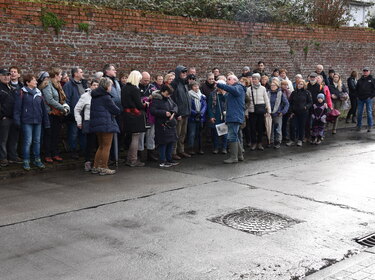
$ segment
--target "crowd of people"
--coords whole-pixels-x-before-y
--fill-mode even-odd
[[[153,77],[147,72],[132,71],[118,75],[114,65],[108,64],[89,81],[85,79],[83,69],[76,67],[71,69],[70,76],[61,69],[54,67],[37,75],[27,74],[21,77],[20,69],[16,66],[0,69],[0,166],[5,167],[13,163],[21,163],[24,170],[30,170],[32,164],[39,168],[45,168],[45,164],[64,161],[59,151],[63,145],[73,159],[84,157],[84,169],[94,174],[107,175],[115,174],[115,170],[109,168],[109,163],[118,162],[120,151],[127,150],[126,164],[131,167],[141,167],[145,165],[141,160],[140,154],[147,149],[147,161],[158,161],[161,168],[178,165],[182,158],[189,158],[197,154],[203,155],[205,144],[211,145],[213,154],[230,154],[224,163],[235,163],[244,160],[245,149],[264,151],[264,146],[279,149],[282,144],[301,146],[307,142],[318,146],[324,139],[328,121],[332,124],[332,134],[336,134],[340,111],[349,109],[345,122],[355,123],[358,131],[362,128],[363,109],[366,104],[367,120],[367,131],[371,132],[373,121],[372,107],[375,94],[375,80],[366,66],[359,80],[356,70],[352,72],[345,85],[340,74],[330,69],[327,76],[321,64],[305,78],[298,73],[293,81],[288,78],[286,69],[276,69],[270,74],[266,74],[264,62],[260,61],[253,72],[247,65],[238,77],[232,72],[222,74],[219,68],[213,68],[200,83],[194,67],[179,66],[165,75],[159,74]],[[22,150],[22,160],[17,154]]]

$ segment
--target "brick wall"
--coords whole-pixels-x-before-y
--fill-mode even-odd
[[[353,70],[360,70],[365,65],[375,68],[375,32],[367,29],[346,27],[337,29],[322,27],[312,27],[245,23],[206,19],[192,19],[154,14],[132,10],[116,10],[83,5],[73,5],[58,1],[35,2],[10,0],[0,0],[0,64],[4,66],[19,65],[23,71],[36,73],[56,64],[66,70],[73,66],[81,66],[88,74],[100,70],[105,63],[115,63],[120,70],[128,72],[132,69],[147,70],[154,74],[163,73],[179,64],[197,67],[198,72],[202,75],[214,66],[218,66],[225,73],[229,70],[239,74],[244,65],[255,67],[257,61],[264,60],[269,71],[276,67],[285,67],[289,72],[290,77],[297,73],[307,74],[311,72],[316,64],[323,64],[327,69],[331,67],[346,76]],[[53,30],[44,31],[40,19],[42,7],[54,13],[65,20],[66,24],[58,37]],[[78,31],[78,24],[84,22],[90,25],[89,34]]]

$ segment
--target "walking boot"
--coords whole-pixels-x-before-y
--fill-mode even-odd
[[[41,169],[44,169],[45,167],[45,166],[42,162],[40,158],[36,158],[34,161],[34,165]]]
[[[238,161],[238,143],[236,142],[231,142],[230,144],[229,142],[230,156],[228,159],[224,160],[224,163],[227,164],[237,163]]]
[[[23,160],[23,169],[27,171],[30,171],[31,170],[30,165],[30,161],[28,160]]]
[[[155,150],[147,150],[147,157],[148,161],[150,161],[157,162],[158,160],[158,158],[155,153]]]
[[[236,142],[238,143],[238,161],[244,161],[244,152],[242,148],[242,146],[240,142]]]

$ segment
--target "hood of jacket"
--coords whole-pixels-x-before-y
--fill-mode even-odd
[[[103,88],[99,86],[99,87],[92,91],[91,94],[92,98],[94,98],[102,96],[109,95],[109,93]]]
[[[180,76],[181,72],[187,70],[187,68],[186,67],[182,65],[178,65],[175,70],[175,80],[178,81],[182,81],[182,82],[186,79],[181,79]]]

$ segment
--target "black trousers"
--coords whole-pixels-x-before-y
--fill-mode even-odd
[[[58,145],[61,140],[61,139],[60,135],[63,121],[63,117],[52,115],[50,113],[49,117],[50,123],[50,128],[46,129],[45,128],[44,139],[45,157],[51,157],[58,156],[59,152]]]
[[[264,118],[265,118],[263,114],[261,114],[249,113],[250,131],[251,139],[251,143],[254,144],[258,143],[262,143],[263,136],[264,132],[265,123]]]
[[[347,118],[350,118],[350,116],[354,117],[356,116],[357,108],[357,97],[356,97],[352,95],[349,95],[350,99],[351,107],[349,111],[348,110]]]
[[[306,122],[308,118],[308,112],[303,112],[305,113],[294,114],[294,117],[290,119],[290,139],[293,141],[295,141],[297,137],[299,139],[297,140],[303,141],[305,134]]]

